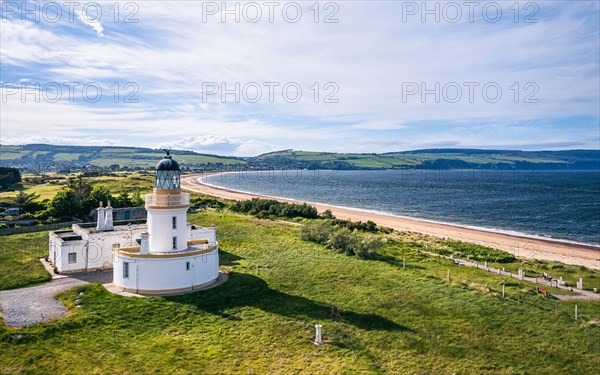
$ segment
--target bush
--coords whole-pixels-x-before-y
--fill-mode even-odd
[[[274,200],[254,198],[250,200],[238,201],[231,206],[231,210],[235,212],[248,214],[261,217],[262,218],[272,217],[289,218],[295,218],[299,217],[312,219],[313,218],[318,218],[318,211],[314,207],[307,204],[306,203],[300,204],[281,202]]]
[[[479,261],[484,261],[502,263],[510,263],[516,261],[516,259],[512,254],[499,250],[475,244],[456,241],[446,241],[445,244],[451,250],[442,249],[438,252],[443,255],[453,255],[456,257]]]
[[[377,251],[383,244],[380,238],[372,237],[362,237],[359,241],[355,241],[353,245],[354,252],[359,258],[366,259],[374,259],[377,255]]]
[[[345,253],[348,255],[354,255],[353,243],[355,239],[350,230],[346,228],[337,229],[330,233],[326,243],[328,247],[336,251],[341,253]]]
[[[326,244],[331,230],[331,227],[319,224],[320,223],[312,223],[306,225],[302,227],[300,234],[300,238],[305,241],[315,242],[321,244]]]
[[[356,230],[365,232],[376,233],[378,230],[377,224],[372,221],[363,222],[361,221],[355,222],[348,220],[336,219],[331,220],[332,225],[343,227],[347,228],[351,230]]]
[[[360,235],[345,227],[339,227],[333,226],[331,222],[318,222],[305,225],[300,232],[300,238],[305,241],[315,242],[324,245],[337,252],[344,253],[348,255],[356,255],[363,259],[373,259],[377,257],[377,251],[383,244],[382,239],[372,236]]]

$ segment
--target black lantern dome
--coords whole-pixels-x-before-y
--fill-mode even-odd
[[[156,168],[157,172],[159,170],[180,170],[179,164],[174,159],[173,160],[171,155],[165,155],[163,159],[157,164]]]
[[[156,189],[180,189],[180,169],[179,165],[172,157],[169,150],[163,150],[167,153],[162,160],[157,164],[156,169]]]

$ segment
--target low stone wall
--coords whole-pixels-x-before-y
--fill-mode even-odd
[[[4,228],[0,229],[0,236],[10,235],[14,234],[35,232],[44,231],[55,230],[63,228],[70,228],[72,224],[82,223],[79,221],[71,221],[69,222],[64,222],[52,224],[43,225],[29,226],[10,228]]]

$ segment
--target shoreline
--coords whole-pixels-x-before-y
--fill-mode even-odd
[[[317,208],[319,212],[329,209],[337,218],[355,221],[366,221],[370,220],[381,226],[389,227],[399,231],[406,231],[419,233],[441,238],[474,243],[506,251],[518,257],[560,262],[573,265],[579,265],[594,269],[600,269],[600,246],[577,243],[573,241],[547,238],[532,235],[508,232],[449,223],[445,223],[378,212],[355,208],[351,208],[319,203],[305,202]],[[193,191],[228,199],[241,200],[256,198],[274,199],[279,201],[293,203],[303,203],[304,201],[264,195],[234,190],[213,185],[197,180],[219,172],[183,175],[181,181],[182,188]]]

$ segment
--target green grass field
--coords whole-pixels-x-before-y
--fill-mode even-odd
[[[92,185],[99,184],[105,185],[114,195],[119,195],[125,192],[131,193],[135,189],[140,189],[142,193],[148,193],[152,191],[155,177],[152,171],[139,171],[135,172],[124,172],[112,173],[108,176],[92,177],[86,178]],[[67,177],[74,177],[78,174],[53,174],[51,182],[38,185],[23,183],[18,189],[23,191],[29,194],[33,193],[41,195],[37,200],[52,199],[56,193],[67,186]],[[14,190],[0,193],[0,201],[9,203],[13,203],[18,191]]]
[[[31,233],[5,236],[0,236],[0,290],[4,290],[30,286],[50,281],[50,274],[45,271],[39,259],[48,254],[48,232]]]
[[[574,303],[548,299],[534,293],[534,286],[475,269],[455,266],[448,260],[424,255],[418,251],[425,245],[397,239],[384,249],[387,261],[366,260],[335,253],[319,245],[299,240],[299,226],[223,212],[205,211],[190,216],[190,221],[202,225],[217,224],[222,268],[230,272],[230,280],[216,289],[175,297],[129,298],[113,295],[97,285],[79,288],[58,296],[73,312],[64,319],[22,329],[0,328],[0,373],[246,373],[288,373],[513,374],[594,374],[600,365],[600,303],[578,301],[581,320],[573,320]],[[312,343],[315,323],[322,324],[326,344],[318,347]],[[335,303],[343,311],[339,319],[330,317],[330,308]],[[24,278],[8,265],[9,278]],[[499,297],[502,283],[506,283],[507,299]],[[20,243],[21,237],[12,235],[10,241]],[[74,306],[77,298],[82,298],[81,309]],[[450,281],[446,279],[448,268],[452,275]]]

